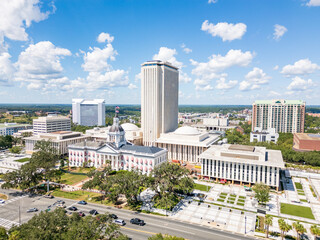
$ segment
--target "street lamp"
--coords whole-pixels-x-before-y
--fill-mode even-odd
[[[245,216],[245,235],[246,233],[246,228],[247,216]]]

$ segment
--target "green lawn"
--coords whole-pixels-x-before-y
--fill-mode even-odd
[[[228,200],[227,203],[234,204],[235,201],[231,200]]]
[[[196,189],[202,191],[209,191],[211,188],[212,187],[200,184],[195,183],[194,185],[194,189]]]
[[[52,193],[53,196],[66,198],[76,200],[84,200],[92,202],[97,202],[96,199],[97,198],[102,195],[98,193],[96,193],[85,191],[80,191],[82,190],[77,191],[69,192],[62,191],[58,189],[56,191],[55,189]]]
[[[237,195],[231,194],[230,193],[229,197],[234,198],[236,198]]]
[[[220,196],[227,196],[229,194],[227,193],[222,193],[224,192],[220,193]]]
[[[281,213],[295,216],[307,218],[311,219],[315,219],[311,209],[312,208],[308,207],[300,206],[291,204],[281,203]]]
[[[14,160],[14,161],[23,163],[24,162],[30,161],[30,158],[21,158],[23,159]]]
[[[295,186],[297,190],[300,189],[298,190],[303,190],[302,184],[298,182],[295,182]]]
[[[236,204],[240,206],[244,206],[246,204],[238,201]]]
[[[218,199],[217,200],[217,201],[222,202],[226,201],[225,200],[224,198],[220,198]]]
[[[300,199],[301,202],[309,202],[305,199]]]
[[[71,185],[75,184],[76,183],[80,182],[88,178],[88,176],[84,174],[68,173],[63,173],[60,180],[60,183]]]
[[[239,199],[241,199],[245,200],[247,198],[244,196],[239,196]]]
[[[314,197],[318,197],[317,196],[314,191],[311,185],[310,188],[310,189]]]

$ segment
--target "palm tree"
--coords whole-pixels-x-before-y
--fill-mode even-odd
[[[267,214],[265,217],[265,226],[267,231],[266,232],[266,238],[268,238],[269,232],[269,226],[272,226],[273,220],[273,216]]]
[[[284,221],[284,219],[278,219],[279,229],[280,227],[281,232],[281,236],[282,240],[284,239],[285,233],[286,233],[292,229],[292,226]]]
[[[300,238],[300,235],[305,233],[306,231],[305,227],[299,222],[294,222],[293,225],[293,227],[297,233],[297,240],[301,239]]]
[[[312,234],[315,236],[315,240],[319,235],[320,237],[320,228],[316,225],[312,225],[310,229]]]

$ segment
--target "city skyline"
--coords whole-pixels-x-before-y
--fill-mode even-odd
[[[180,68],[179,105],[219,105],[224,104],[251,105],[255,99],[300,99],[306,101],[308,105],[319,105],[320,96],[316,93],[319,86],[320,64],[318,45],[320,38],[319,32],[313,30],[312,25],[320,19],[320,3],[315,0],[258,1],[260,2],[227,0],[211,1],[204,0],[190,1],[145,1],[137,2],[121,0],[117,1],[83,1],[80,5],[73,1],[54,1],[49,3],[35,0],[0,5],[0,19],[3,23],[0,27],[0,103],[71,103],[71,98],[104,98],[107,104],[140,104],[140,68],[142,63],[148,60],[156,59],[167,61]],[[163,11],[167,12],[164,19]]]

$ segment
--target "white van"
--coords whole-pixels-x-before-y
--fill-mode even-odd
[[[126,224],[124,220],[120,219],[115,219],[114,222],[116,224],[123,226]]]

